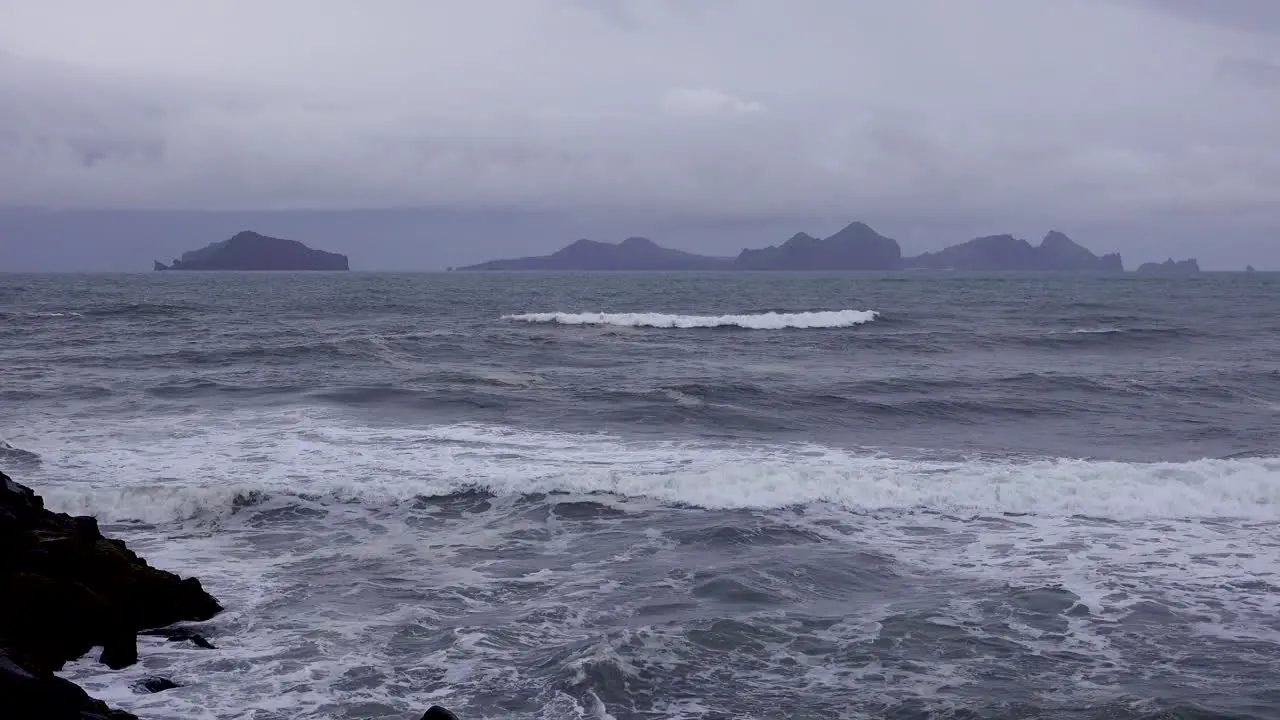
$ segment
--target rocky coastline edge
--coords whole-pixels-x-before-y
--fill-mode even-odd
[[[100,648],[98,660],[112,669],[122,669],[138,662],[138,635],[158,635],[212,650],[212,643],[178,623],[208,621],[224,609],[198,580],[152,567],[120,540],[102,535],[95,518],[50,512],[36,492],[0,472],[0,698],[4,698],[2,715],[9,720],[138,720],[136,716],[110,707],[56,673],[66,664]],[[451,711],[434,705],[422,716],[424,720],[457,720]],[[147,679],[144,691],[155,692],[176,686],[166,678]]]

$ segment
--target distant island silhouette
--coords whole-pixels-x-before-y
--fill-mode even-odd
[[[229,238],[186,253],[168,265],[158,262],[153,263],[155,271],[349,271],[348,256],[310,248],[298,241],[271,237],[248,231],[242,231]]]
[[[900,246],[896,240],[881,235],[864,223],[854,222],[833,235],[821,240],[802,232],[793,236],[780,246],[772,246],[758,250],[744,249],[733,262],[733,269],[744,270],[894,270],[902,269],[903,261]]]
[[[735,257],[707,256],[664,247],[645,237],[630,237],[616,244],[582,238],[548,255],[495,260],[449,270],[476,271],[885,271],[912,270],[999,272],[1005,271],[1111,273],[1125,273],[1120,253],[1097,255],[1058,230],[1050,230],[1037,246],[1009,234],[984,236],[914,257],[904,257],[898,241],[880,234],[863,222],[853,222],[831,236],[820,239],[801,231],[779,245],[743,250]],[[183,254],[168,265],[155,261],[155,271],[349,271],[348,256],[311,248],[301,242],[267,236],[245,230],[229,238]],[[1171,258],[1161,263],[1143,263],[1135,272],[1145,275],[1189,275],[1201,272],[1196,259],[1176,261]]]
[[[1097,256],[1059,231],[1050,231],[1036,247],[1027,241],[1007,234],[982,237],[932,253],[928,253],[906,260],[905,264],[908,269],[964,270],[995,271],[1124,272],[1122,257],[1117,253]]]
[[[733,259],[704,256],[662,247],[647,238],[631,237],[617,244],[581,239],[550,255],[499,260],[458,268],[458,270],[634,270],[639,271],[662,270],[704,270],[729,269]]]
[[[1181,261],[1176,261],[1170,258],[1161,263],[1150,262],[1142,264],[1137,270],[1137,274],[1175,276],[1197,274],[1201,272],[1197,260],[1193,258]]]
[[[1050,231],[1037,247],[1011,235],[985,236],[917,257],[903,257],[898,241],[882,235],[863,222],[855,222],[822,240],[801,231],[780,245],[757,249],[743,249],[736,258],[711,257],[665,248],[645,238],[629,238],[618,245],[582,239],[550,255],[498,260],[457,268],[462,271],[519,270],[600,270],[623,271],[675,270],[803,271],[888,271],[914,269],[981,271],[1124,272],[1122,257],[1116,253],[1098,256],[1057,230]]]

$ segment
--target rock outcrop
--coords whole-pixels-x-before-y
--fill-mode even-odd
[[[137,662],[137,633],[183,621],[209,620],[223,609],[196,580],[151,567],[119,540],[104,537],[92,517],[75,517],[46,510],[39,495],[0,472],[0,690],[5,718],[50,720],[130,717],[92,699],[75,685],[54,675],[65,663],[85,655],[95,647],[103,648],[99,661],[116,670]]]
[[[804,271],[897,270],[902,268],[901,250],[897,241],[881,235],[864,223],[854,222],[833,235],[821,240],[805,233],[798,233],[781,245],[754,250],[745,248],[733,262],[733,268],[741,270],[800,270]]]
[[[1036,271],[1059,272],[1124,272],[1121,255],[1115,253],[1097,256],[1059,231],[1049,231],[1038,246],[1008,234],[981,237],[935,252],[923,254],[905,261],[906,268],[923,269],[973,271]]]
[[[48,673],[33,673],[16,664],[4,651],[0,649],[0,700],[6,720],[137,720],[136,716],[120,711],[114,711],[105,704],[92,698],[83,690],[72,682]]]
[[[142,680],[135,684],[134,688],[136,692],[153,694],[181,687],[181,686],[168,678],[160,677],[150,677]]]
[[[1179,261],[1170,258],[1162,263],[1149,262],[1141,265],[1136,272],[1143,275],[1176,276],[1193,275],[1202,272],[1195,258]]]
[[[159,262],[153,263],[156,271],[180,270],[197,271],[349,271],[349,262],[347,256],[310,248],[298,241],[270,237],[244,230],[230,238],[184,254],[167,266]]]
[[[458,268],[463,271],[522,270],[587,271],[680,271],[725,269],[731,262],[727,259],[699,255],[663,247],[646,238],[632,237],[616,244],[581,239],[550,255],[499,260]]]

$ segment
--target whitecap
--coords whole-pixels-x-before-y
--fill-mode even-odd
[[[513,314],[501,316],[503,320],[570,325],[600,325],[684,329],[724,327],[738,327],[746,329],[770,330],[787,329],[845,328],[864,324],[875,320],[879,314],[876,310],[846,310],[790,313],[771,312],[754,314],[692,315],[653,313],[570,313],[561,312]]]

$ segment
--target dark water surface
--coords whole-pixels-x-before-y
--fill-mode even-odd
[[[55,509],[93,514],[157,565],[200,576],[229,610],[203,627],[217,651],[149,642],[137,667],[117,673],[83,660],[65,673],[112,703],[150,718],[407,718],[438,702],[469,718],[1280,718],[1280,314],[1280,275],[1208,274],[1193,278],[803,274],[163,274],[107,276],[0,275],[0,441],[0,468],[38,489]],[[129,690],[139,677],[161,674],[185,687],[146,697]]]

